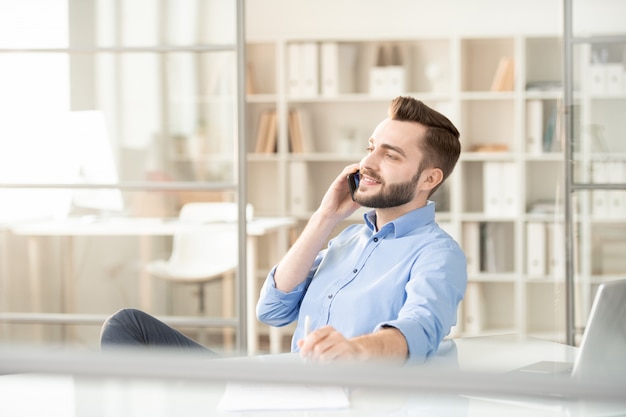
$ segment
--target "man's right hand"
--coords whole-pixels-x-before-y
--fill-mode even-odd
[[[347,176],[355,172],[359,169],[359,164],[357,163],[346,166],[329,187],[322,200],[319,207],[318,212],[326,217],[333,218],[338,222],[348,217],[362,206],[352,200],[349,185],[347,180]]]

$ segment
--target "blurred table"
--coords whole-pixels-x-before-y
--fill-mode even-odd
[[[145,263],[151,252],[150,236],[169,236],[186,231],[211,230],[211,224],[195,225],[184,224],[175,219],[147,218],[96,218],[88,217],[62,219],[64,220],[27,223],[10,226],[12,234],[28,237],[28,248],[30,283],[32,289],[33,303],[36,307],[41,305],[41,294],[39,266],[40,255],[39,238],[46,236],[62,237],[68,254],[73,254],[73,238],[79,236],[140,236],[140,257]],[[260,238],[272,234],[276,235],[276,257],[287,251],[287,230],[296,224],[296,220],[288,217],[257,217],[247,222],[246,227],[247,238],[246,247],[247,260],[246,287],[246,329],[248,354],[258,353],[258,335],[256,313],[256,302],[258,298],[258,247]],[[64,312],[73,312],[74,308],[75,274],[72,257],[66,257],[64,268]],[[139,277],[139,307],[146,311],[151,311],[151,278],[142,267]],[[280,351],[280,329],[270,328],[270,346],[273,353]]]

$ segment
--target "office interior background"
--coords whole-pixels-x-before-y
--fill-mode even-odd
[[[449,182],[435,196],[438,222],[462,244],[468,258],[469,286],[451,337],[512,334],[566,342],[566,275],[569,263],[574,280],[574,327],[583,328],[599,283],[626,277],[626,144],[624,140],[626,97],[626,3],[617,0],[573,1],[573,35],[592,39],[574,43],[571,63],[564,53],[563,4],[558,0],[504,1],[326,1],[246,0],[244,26],[237,25],[237,2],[225,0],[43,0],[0,1],[0,340],[4,344],[65,345],[97,350],[101,321],[121,307],[139,307],[164,319],[220,352],[281,352],[287,350],[291,329],[270,329],[256,322],[252,308],[259,285],[302,228],[339,169],[361,158],[370,132],[383,117],[393,96],[412,95],[448,115],[460,129],[463,154]],[[198,203],[227,203],[226,218],[181,218],[183,206]],[[181,242],[216,240],[219,232],[221,247],[199,257]],[[229,258],[233,262],[216,276],[180,269],[179,258],[200,270]],[[574,114],[570,139],[565,125],[566,72],[570,74]],[[600,186],[568,188],[569,182]],[[361,210],[345,223],[360,221]]]

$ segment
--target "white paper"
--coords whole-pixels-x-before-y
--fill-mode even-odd
[[[284,410],[318,410],[341,409],[349,408],[350,404],[346,391],[343,387],[335,386],[278,384],[228,383],[218,405],[218,411],[251,411]]]

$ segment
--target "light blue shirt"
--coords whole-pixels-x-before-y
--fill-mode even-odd
[[[271,270],[262,288],[257,306],[257,315],[260,321],[273,326],[284,326],[298,319],[298,324],[292,339],[292,351],[298,351],[296,341],[303,337],[305,315],[310,316],[312,330],[329,324],[348,338],[375,332],[384,327],[398,328],[406,338],[410,362],[421,362],[435,353],[440,343],[456,322],[457,308],[465,292],[467,281],[466,258],[458,244],[435,223],[435,204],[429,200],[427,205],[408,213],[376,230],[375,225],[375,210],[365,214],[365,224],[351,225],[329,242],[328,247],[319,253],[305,281],[287,294],[275,288],[274,276],[276,266]]]

